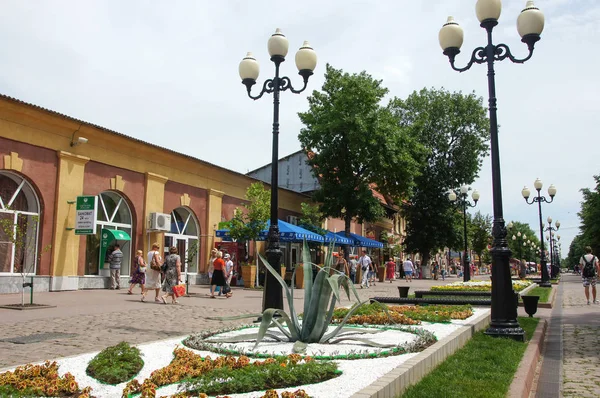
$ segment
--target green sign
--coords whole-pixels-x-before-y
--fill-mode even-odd
[[[114,248],[112,247],[115,243],[119,243],[122,246],[124,246],[126,242],[130,241],[131,239],[128,233],[124,231],[107,229],[102,229],[101,232],[100,260],[99,262],[100,268],[104,268],[104,264],[108,261],[108,257],[111,253]]]
[[[96,226],[98,203],[97,196],[77,196],[76,206],[75,233],[77,235],[82,235],[95,234]]]

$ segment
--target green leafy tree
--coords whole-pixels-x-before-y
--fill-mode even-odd
[[[488,250],[487,248],[491,241],[492,219],[491,215],[483,215],[479,210],[472,218],[470,227],[471,235],[471,244],[472,250],[479,256],[479,267],[482,266],[484,252]]]
[[[233,217],[229,223],[229,231],[231,238],[235,241],[241,241],[256,240],[259,236],[260,232],[266,228],[270,213],[270,191],[265,190],[262,182],[257,182],[250,185],[245,195],[245,199],[249,202],[244,206],[246,211],[239,208],[235,209]]]
[[[324,84],[321,91],[314,91],[308,99],[309,107],[308,112],[298,113],[304,126],[299,133],[299,141],[309,154],[308,162],[321,186],[313,195],[324,216],[344,219],[345,232],[349,234],[352,218],[361,222],[374,222],[385,214],[377,198],[373,197],[372,188],[376,189],[383,194],[395,199],[402,198],[412,185],[419,166],[419,158],[424,153],[420,144],[398,125],[390,110],[380,104],[388,90],[377,80],[366,73],[350,74],[327,65]]]
[[[324,235],[328,232],[321,227],[323,220],[326,218],[320,210],[318,205],[302,202],[301,207],[302,214],[299,220],[299,226],[303,228],[316,233],[320,235]]]
[[[407,237],[405,241],[408,252],[420,252],[423,257],[423,264],[427,264],[431,253],[445,247],[456,247],[462,236],[462,232],[457,237],[457,230],[455,226],[459,215],[462,223],[462,216],[447,198],[448,189],[472,183],[477,176],[484,157],[488,154],[489,121],[481,98],[472,94],[452,93],[445,90],[432,88],[414,92],[405,100],[396,98],[391,101],[388,107],[395,117],[402,131],[408,131],[411,137],[425,147],[427,152],[424,160],[420,166],[412,194],[402,206],[402,210],[407,222]]]
[[[540,233],[535,231],[528,224],[516,221],[513,221],[507,224],[513,226],[507,229],[508,235],[507,233],[508,246],[512,253],[512,257],[529,261],[538,261],[539,254],[536,249],[532,249],[532,244],[527,244],[527,240],[533,243],[533,246],[540,247],[540,242],[537,236]],[[525,241],[526,245],[522,245]]]
[[[585,238],[583,234],[579,233],[573,240],[570,245],[568,255],[566,259],[566,266],[572,269],[575,265],[579,263],[581,257],[585,252],[585,247],[589,245]]]
[[[600,255],[600,175],[596,175],[594,178],[597,186],[593,189],[584,188],[581,191],[583,195],[583,200],[581,204],[581,209],[578,215],[581,220],[581,228],[583,239],[588,245],[592,247],[593,251],[596,255]]]

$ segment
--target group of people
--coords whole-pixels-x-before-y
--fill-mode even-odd
[[[223,295],[227,298],[231,298],[232,294],[230,285],[234,274],[234,265],[229,254],[227,253],[223,256],[223,252],[213,248],[211,251],[211,255],[208,266],[208,273],[210,280],[210,291],[209,296],[213,299],[217,298],[214,294],[218,292],[219,296]]]
[[[169,255],[163,260],[160,254],[158,243],[154,243],[151,250],[147,254],[145,259],[142,250],[137,250],[135,258],[132,276],[129,282],[130,286],[128,292],[129,296],[133,294],[133,288],[139,284],[141,288],[141,302],[146,301],[146,295],[149,290],[155,290],[155,295],[154,302],[167,304],[167,298],[171,298],[171,303],[177,304],[178,291],[177,286],[183,283],[181,276],[181,259],[178,253],[177,247],[173,246],[169,248]],[[110,264],[111,280],[111,289],[120,290],[120,271],[123,255],[117,243],[108,258]],[[165,295],[160,295],[161,288]]]

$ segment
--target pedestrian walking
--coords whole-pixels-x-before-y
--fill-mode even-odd
[[[344,273],[345,275],[349,275],[348,263],[345,259],[342,251],[341,250],[338,254],[335,265],[335,269],[340,272]]]
[[[231,283],[234,272],[234,264],[229,254],[224,254],[225,268],[225,277],[226,281],[224,286],[221,290],[226,296],[228,298],[232,296],[231,287]]]
[[[364,248],[362,252],[364,254],[359,258],[358,263],[362,272],[362,275],[361,288],[369,288],[369,271],[371,267],[372,263],[372,262],[371,258],[367,255],[367,252]]]
[[[349,263],[350,277],[351,280],[354,285],[356,282],[356,274],[358,267],[358,262],[355,257],[356,256],[352,255]]]
[[[585,296],[587,301],[587,305],[590,305],[590,297],[589,290],[590,284],[592,287],[592,295],[594,304],[598,304],[600,303],[597,299],[596,285],[599,265],[598,258],[592,254],[592,250],[590,246],[585,247],[586,254],[583,255],[580,260],[580,265],[582,269],[582,278],[584,289]]]
[[[215,297],[215,293],[217,286],[221,288],[225,285],[225,264],[222,258],[223,254],[219,251],[216,252],[216,258],[213,262],[213,272],[211,280],[211,286],[210,297],[214,299]]]
[[[219,250],[215,248],[214,247],[211,251],[211,255],[209,259],[207,271],[209,279],[210,280],[211,280],[213,275],[214,269],[214,261],[216,260]],[[219,292],[219,296],[221,293],[221,288],[217,286],[217,292]]]
[[[394,280],[395,273],[395,269],[396,265],[393,259],[394,258],[390,258],[388,262],[386,264],[386,279],[390,281],[391,284],[392,282],[393,278]]]
[[[142,296],[144,294],[145,284],[145,280],[147,268],[143,258],[143,250],[136,250],[136,256],[134,260],[134,269],[132,275],[132,277],[129,282],[130,286],[128,292],[129,296],[133,294],[133,289],[136,284],[140,284]]]
[[[169,247],[169,255],[165,259],[164,268],[163,266],[165,276],[162,289],[166,294],[160,297],[163,303],[167,304],[166,298],[171,296],[171,303],[175,304],[178,303],[176,294],[173,289],[176,286],[180,283],[182,283],[181,278],[181,259],[178,254],[178,250],[176,246]]]
[[[113,250],[108,259],[110,264],[111,284],[111,290],[120,290],[120,271],[122,262],[123,254],[121,250],[119,244],[115,244]]]
[[[436,280],[438,279],[438,276],[440,268],[438,263],[436,262],[438,261],[434,261],[433,264],[432,271],[433,275],[433,279]]]
[[[407,282],[412,282],[413,272],[414,274],[415,269],[410,257],[407,257],[406,261],[403,262],[403,268],[405,276]]]
[[[376,286],[376,281],[378,268],[377,263],[372,261],[370,266],[369,269],[369,279],[372,285],[375,286]]]
[[[160,256],[159,247],[158,243],[153,243],[152,248],[147,254],[147,264],[150,265],[146,272],[146,283],[144,292],[143,292],[141,301],[145,301],[145,298],[148,291],[152,289],[155,291],[155,302],[160,303],[159,293],[161,288],[161,267],[163,264],[162,257]]]

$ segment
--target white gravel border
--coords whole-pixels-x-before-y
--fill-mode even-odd
[[[419,353],[406,354],[382,358],[353,360],[335,360],[343,374],[342,376],[317,384],[279,389],[279,393],[286,391],[304,390],[312,397],[346,398],[366,387],[396,367]],[[98,352],[94,352],[76,356],[57,359],[60,375],[70,372],[75,378],[81,388],[88,386],[92,387],[92,394],[99,398],[107,398],[120,397],[127,382],[113,386],[103,384],[88,376],[85,371],[88,363]],[[178,346],[183,346],[182,341],[187,336],[138,345],[145,365],[135,378],[140,382],[149,377],[152,371],[167,366],[173,358],[173,350]],[[482,308],[473,308],[474,315],[466,320],[454,320],[448,324],[422,322],[422,325],[413,327],[427,330],[434,333],[439,341],[461,327],[470,323],[472,318],[490,310]],[[408,333],[397,331],[387,331],[373,335],[366,335],[377,341],[383,342],[394,338],[393,332],[396,339]],[[178,393],[178,385],[171,385],[157,389],[157,397]],[[337,351],[356,349],[356,345],[352,343],[348,344],[341,343],[331,347],[327,347],[326,350]],[[264,392],[255,392],[231,395],[232,398],[248,398],[261,397]],[[221,355],[205,351],[191,350],[198,354],[214,358]],[[280,354],[282,350],[282,343],[276,343],[271,347],[273,353]],[[265,351],[270,342],[260,346],[260,352]],[[236,333],[244,332],[248,333],[248,328]]]

